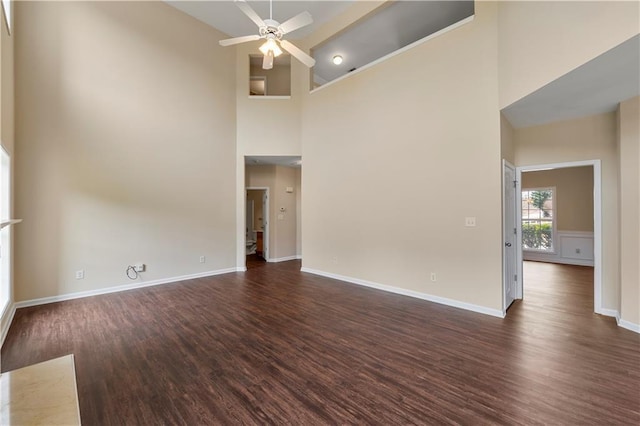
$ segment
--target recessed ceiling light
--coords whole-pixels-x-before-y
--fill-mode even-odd
[[[335,55],[332,59],[332,62],[336,65],[340,65],[343,61],[343,57],[339,55]]]

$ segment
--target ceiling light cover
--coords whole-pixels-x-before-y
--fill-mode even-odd
[[[282,54],[282,51],[275,40],[276,39],[270,38],[258,49],[266,56],[269,51],[273,52],[273,56],[276,57]]]
[[[338,65],[340,65],[343,61],[343,57],[340,55],[334,55],[332,59],[333,64]]]

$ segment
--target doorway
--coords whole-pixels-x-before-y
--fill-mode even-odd
[[[515,204],[516,214],[516,275],[523,278],[516,282],[516,299],[524,298],[524,259],[553,263],[589,266],[593,266],[593,312],[602,314],[602,238],[601,207],[601,177],[600,160],[583,161],[516,167],[516,200]],[[588,168],[592,175],[592,184],[587,191],[591,194],[592,209],[589,213],[591,221],[592,232],[566,230],[566,225],[562,224],[561,216],[556,217],[555,208],[568,195],[566,190],[555,195],[556,186],[550,184],[538,185],[529,183],[523,186],[523,173],[563,171],[567,172],[575,168]]]
[[[252,266],[258,266],[262,263],[266,263],[269,258],[269,187],[248,187],[246,190],[246,213],[245,236],[246,257],[247,267]]]

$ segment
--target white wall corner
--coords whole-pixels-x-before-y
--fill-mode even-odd
[[[485,307],[429,294],[386,285],[356,278],[344,276],[304,267],[300,271],[338,280],[348,283],[359,285],[419,299],[474,312],[501,318],[505,318],[505,312],[502,310]]]

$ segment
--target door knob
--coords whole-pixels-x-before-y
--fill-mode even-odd
[[[505,245],[506,247],[510,247],[513,245],[509,242],[506,242]]]

